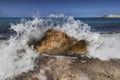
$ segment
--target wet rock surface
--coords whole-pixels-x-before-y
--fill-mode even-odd
[[[45,34],[42,40],[37,42],[35,45],[36,52],[37,50],[39,53],[52,54],[68,54],[66,53],[75,54],[83,54],[87,53],[87,46],[86,41],[82,40],[78,41],[75,39],[71,37],[70,37],[66,34],[60,31],[57,31],[52,29],[48,29],[45,33]]]
[[[37,64],[33,71],[31,71],[27,73],[25,73],[15,78],[14,80],[120,80],[120,60],[101,61],[97,59],[80,58],[73,57],[59,56],[46,56],[48,57],[43,57],[39,58],[36,60]]]

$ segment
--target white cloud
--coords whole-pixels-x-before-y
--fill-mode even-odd
[[[51,18],[55,18],[59,17],[60,18],[64,17],[64,14],[50,14],[49,17]]]

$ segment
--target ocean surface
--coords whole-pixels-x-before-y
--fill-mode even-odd
[[[48,29],[50,28],[61,31],[67,34],[68,36],[73,37],[77,40],[84,40],[87,42],[87,46],[88,52],[85,56],[89,58],[96,58],[104,61],[105,60],[116,59],[120,59],[120,35],[119,30],[120,32],[120,19],[116,18],[76,18],[72,17],[54,18],[40,18],[36,17],[34,18],[0,18],[0,63],[0,80],[13,80],[14,77],[20,75],[24,72],[24,73],[34,69],[32,68],[34,68],[36,64],[34,63],[36,58],[38,57],[38,53],[34,50],[33,45],[30,46],[28,45],[29,41],[32,41],[32,39],[39,40],[41,40],[44,35],[44,32]]]
[[[120,32],[120,18],[75,18],[75,20],[79,20],[87,24],[91,27],[91,31],[94,32],[107,33],[110,32],[108,33],[112,33],[116,32],[114,33]],[[23,20],[21,19],[25,20],[24,19],[28,20],[32,20],[33,18],[22,18],[24,17],[20,18],[15,18],[9,17],[11,18],[0,18],[0,34],[1,34],[8,37],[9,35],[14,34],[14,31],[10,30],[10,25],[13,24],[17,24],[21,22]],[[46,19],[45,17],[44,19]],[[1,35],[0,37],[1,39]]]

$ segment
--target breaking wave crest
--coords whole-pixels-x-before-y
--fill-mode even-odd
[[[38,56],[36,51],[34,50],[32,46],[30,48],[28,45],[32,44],[32,41],[36,41],[41,39],[44,35],[44,32],[50,28],[64,32],[68,35],[78,40],[86,40],[88,45],[87,44],[88,52],[86,56],[90,58],[97,58],[101,60],[118,59],[120,59],[120,47],[119,40],[120,42],[119,34],[112,36],[104,35],[98,34],[100,33],[92,32],[90,30],[90,26],[78,20],[74,20],[74,17],[64,17],[60,18],[56,17],[54,18],[50,18],[44,19],[36,17],[32,20],[27,21],[25,20],[20,23],[15,25],[13,24],[11,24],[11,29],[15,31],[16,33],[16,34],[11,36],[9,40],[2,42],[1,41],[0,50],[0,57],[1,55],[0,62],[0,80],[4,80],[8,78],[13,78],[13,76],[15,76],[27,71],[32,70],[35,65],[34,62],[35,58]]]

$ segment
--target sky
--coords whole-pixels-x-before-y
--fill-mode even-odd
[[[35,15],[38,14],[42,17],[46,17],[51,14],[64,14],[66,16],[84,17],[92,17],[104,15],[113,14],[120,14],[120,0],[0,0],[0,17],[30,17]]]

